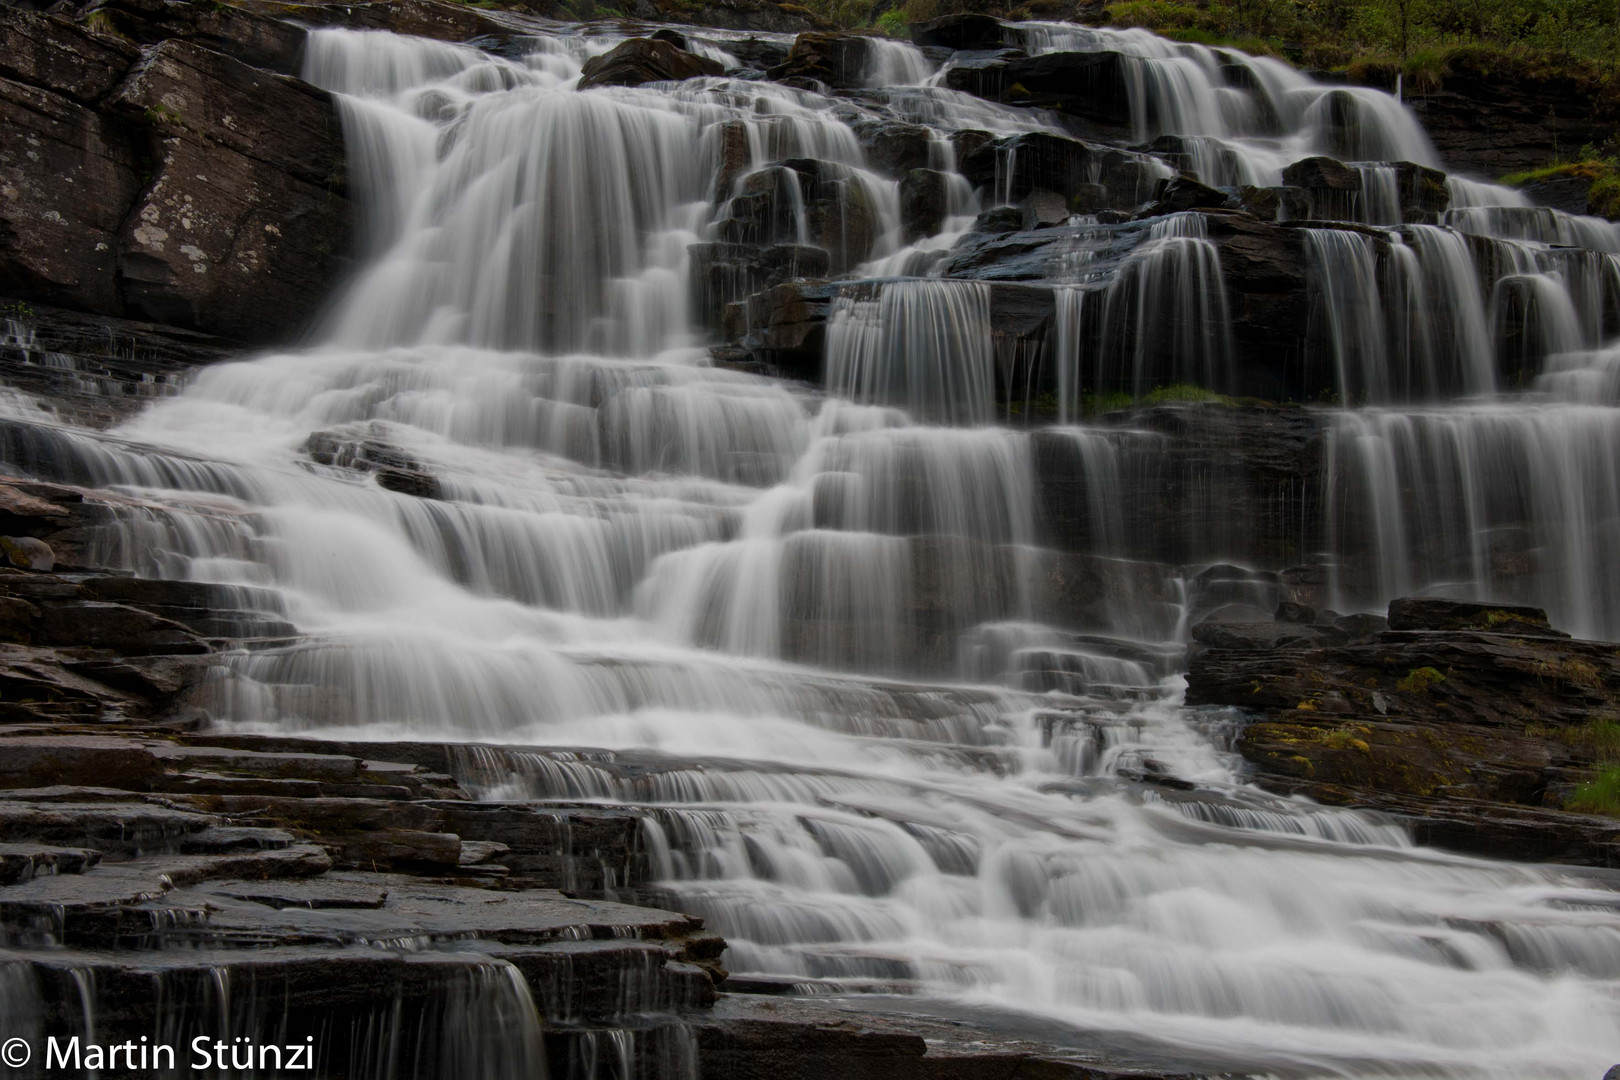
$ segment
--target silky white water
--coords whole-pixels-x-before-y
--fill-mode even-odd
[[[1111,432],[1072,425],[1091,491],[1092,552],[1054,552],[1037,516],[1031,433],[995,426],[986,286],[973,282],[901,281],[849,294],[832,317],[827,393],[710,366],[688,312],[687,248],[716,223],[717,124],[747,124],[754,168],[812,153],[867,175],[844,105],[781,87],[710,78],[666,89],[574,91],[580,59],[600,43],[543,41],[521,62],[379,33],[320,31],[311,36],[308,77],[340,94],[372,252],[314,347],[205,369],[187,389],[103,437],[37,424],[11,435],[13,468],[49,460],[72,480],[124,489],[149,503],[108,543],[131,570],[273,589],[297,640],[227,654],[209,703],[220,724],[248,730],[497,743],[530,751],[483,758],[468,776],[486,798],[585,798],[640,805],[670,903],[703,916],[729,940],[728,969],[812,986],[907,991],[993,1005],[1158,1048],[1193,1067],[1307,1076],[1593,1078],[1620,1059],[1620,931],[1612,894],[1573,871],[1490,863],[1414,848],[1397,826],[1264,795],[1240,783],[1226,714],[1182,708],[1181,653],[1196,590],[1190,574],[1134,561],[1121,549],[1119,444]],[[1125,304],[1111,324],[1152,333],[1150,303],[1188,303],[1184,324],[1222,322],[1217,255],[1190,222],[1170,221],[1134,259],[1115,298],[1073,295],[1074,320],[1091,304]],[[443,499],[416,499],[307,457],[312,432],[383,439],[441,478]],[[1132,34],[1155,118],[1228,130],[1193,99],[1209,64]],[[1414,436],[1381,414],[1347,415],[1343,429],[1368,469],[1393,476]],[[1271,61],[1251,61],[1275,108],[1306,132],[1332,96]],[[1419,155],[1421,131],[1391,100],[1353,94],[1362,138]],[[1572,576],[1548,586],[1577,606],[1571,629],[1615,628],[1614,586]],[[1550,472],[1615,468],[1610,408],[1602,438],[1535,465]],[[1187,379],[1219,381],[1230,357],[1185,327]],[[1591,505],[1612,516],[1614,476],[1542,513],[1550,529]],[[1423,290],[1449,288],[1446,241],[1414,242]],[[1609,517],[1576,538],[1567,567],[1602,568]],[[1490,388],[1475,367],[1437,352],[1432,363],[1469,391]],[[1196,795],[1127,782],[1155,770],[1198,783]],[[1328,300],[1329,317],[1371,318],[1368,295]],[[1050,47],[1099,47],[1089,31],[1046,28]],[[1416,585],[1398,546],[1387,549],[1391,590]],[[923,82],[917,56],[896,51],[880,69]],[[1123,341],[1104,357],[1131,386],[1133,352]],[[916,86],[943,123],[954,99]],[[1089,573],[1083,610],[1061,583]],[[1461,462],[1473,436],[1448,435]]]

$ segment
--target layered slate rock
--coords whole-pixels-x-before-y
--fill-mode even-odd
[[[1116,52],[1058,53],[1029,56],[1016,49],[963,56],[945,73],[946,86],[1000,103],[1052,110],[1080,120],[1089,134],[1129,139],[1135,127],[1128,89],[1127,60]]]
[[[1193,657],[1189,677],[1188,703],[1239,706],[1255,716],[1237,744],[1263,786],[1278,792],[1304,794],[1327,803],[1385,811],[1409,824],[1416,840],[1482,855],[1611,866],[1620,852],[1620,822],[1568,812],[1562,808],[1577,785],[1591,776],[1600,752],[1599,728],[1620,716],[1620,659],[1610,643],[1571,640],[1552,629],[1540,610],[1420,597],[1391,604],[1388,628],[1361,635],[1303,634],[1298,624],[1281,637],[1259,623],[1251,634],[1233,630]]]

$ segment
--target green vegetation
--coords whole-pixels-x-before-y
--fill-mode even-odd
[[[1191,384],[1174,384],[1159,387],[1139,397],[1123,392],[1095,393],[1087,392],[1082,399],[1082,413],[1086,416],[1095,416],[1142,406],[1183,403],[1232,403],[1233,399]]]
[[[1565,74],[1607,85],[1620,65],[1620,0],[1119,0],[1106,8],[1114,25],[1143,26],[1181,40],[1224,45],[1279,55],[1309,67],[1348,70],[1355,76],[1404,74],[1416,90],[1434,85],[1448,70],[1475,68],[1486,73],[1507,68],[1522,74]]]
[[[1579,179],[1589,182],[1588,212],[1614,220],[1620,220],[1620,144],[1620,139],[1610,139],[1602,148],[1583,146],[1574,161],[1560,161],[1541,168],[1507,174],[1501,178],[1503,183],[1514,186],[1564,179]]]
[[[1565,809],[1577,812],[1620,817],[1620,765],[1610,765],[1600,771],[1594,779],[1579,786],[1565,802]]]
[[[33,315],[34,311],[30,305],[21,301],[12,301],[0,306],[0,316],[11,318],[25,318]]]
[[[1397,681],[1396,688],[1402,692],[1427,694],[1431,687],[1445,681],[1446,677],[1443,673],[1432,667],[1422,667],[1409,670],[1407,676]]]

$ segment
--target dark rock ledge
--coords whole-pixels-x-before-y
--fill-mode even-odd
[[[1237,745],[1261,785],[1278,793],[1306,795],[1321,802],[1384,812],[1409,824],[1417,841],[1477,855],[1600,866],[1620,866],[1620,820],[1564,810],[1574,791],[1605,764],[1605,730],[1620,719],[1620,648],[1611,643],[1575,640],[1552,628],[1540,609],[1413,597],[1391,603],[1387,625],[1372,616],[1326,623],[1302,605],[1285,603],[1276,622],[1223,621],[1218,612],[1193,632],[1205,646],[1190,662],[1188,703],[1239,707],[1253,714]]]

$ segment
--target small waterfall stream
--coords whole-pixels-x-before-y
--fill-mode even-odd
[[[1187,529],[1185,565],[1161,566],[1132,549],[1126,515],[1159,444],[1150,432],[1086,422],[1088,392],[1141,396],[1169,382],[1228,392],[1235,361],[1219,254],[1199,213],[1159,218],[1116,267],[1057,281],[1055,438],[1072,451],[1084,488],[1085,543],[1065,543],[1041,516],[1037,433],[998,424],[991,283],[929,277],[977,209],[964,188],[937,237],[902,242],[896,181],[870,167],[851,126],[865,111],[931,125],[946,167],[952,130],[1016,133],[1044,122],[931,85],[932,64],[912,46],[881,42],[863,96],[836,99],[764,82],[705,77],[669,87],[574,89],[581,62],[612,43],[561,34],[513,57],[371,31],[313,31],[305,76],[337,94],[368,231],[366,260],[312,346],[215,366],[107,436],[38,423],[7,431],[7,468],[137,493],[152,509],[124,520],[108,555],[135,572],[273,589],[297,638],[224,655],[210,711],[233,730],[503,744],[463,778],[487,799],[594,800],[639,807],[667,901],[724,934],[730,971],[811,991],[894,991],[992,1006],[1239,1070],[1290,1076],[1596,1078],[1620,1056],[1620,938],[1609,892],[1560,870],[1442,855],[1375,818],[1270,796],[1244,784],[1228,714],[1182,706],[1188,622],[1233,591],[1275,604],[1274,586],[1199,577],[1249,524]],[[1605,305],[1620,286],[1614,227],[1513,203],[1511,192],[1457,181],[1444,225],[1402,225],[1393,169],[1369,163],[1361,219],[1379,230],[1301,229],[1318,348],[1337,378],[1326,471],[1336,550],[1374,569],[1334,581],[1344,611],[1437,585],[1489,596],[1497,563],[1526,548],[1544,553],[1523,595],[1576,634],[1620,637],[1620,365],[1601,347]],[[1026,23],[1031,52],[1117,50],[1129,58],[1135,134],[1199,136],[1233,183],[1278,184],[1284,165],[1316,152],[1360,162],[1438,164],[1416,120],[1387,94],[1317,84],[1277,61],[1170,43],[1146,33]],[[839,283],[826,331],[826,391],[712,364],[695,320],[688,247],[721,235],[734,197],[772,199],[771,243],[806,244],[810,184],[839,187],[841,269],[877,279]],[[442,499],[417,499],[308,457],[318,432],[380,437],[441,478]],[[509,1018],[515,992],[494,969],[454,1001],[506,1048],[481,1076],[523,1075],[538,1034]],[[722,192],[723,125],[741,126],[749,162]],[[1199,783],[1196,793],[1124,781],[1153,770]],[[10,965],[0,969],[0,1002],[28,996]],[[1254,92],[1235,92],[1221,65],[1242,65]],[[1518,328],[1512,355],[1496,355],[1504,321]],[[459,1060],[467,1049],[448,1036],[434,1053]],[[356,1053],[391,1053],[382,1030]]]

